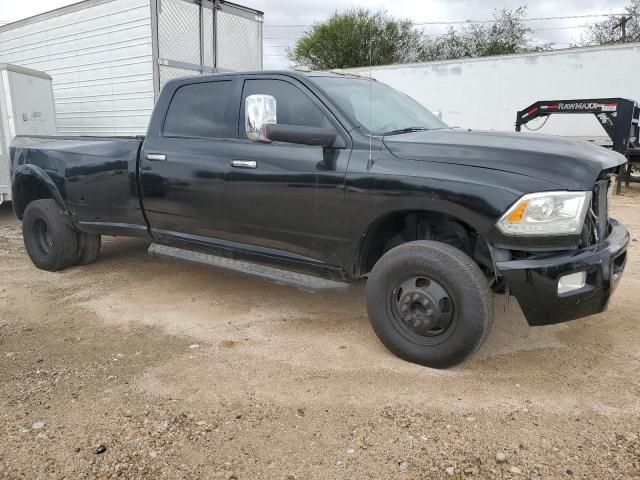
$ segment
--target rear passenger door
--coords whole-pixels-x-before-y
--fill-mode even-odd
[[[156,133],[145,140],[141,160],[140,182],[144,207],[154,236],[165,244],[180,240],[202,243],[207,239],[220,237],[224,227],[224,177],[230,162],[228,144],[237,140],[237,100],[232,100],[236,83],[241,89],[241,85],[237,80],[223,77],[189,83],[177,87],[171,98],[168,106],[158,104],[157,108],[165,108],[167,113],[161,124],[154,119]]]

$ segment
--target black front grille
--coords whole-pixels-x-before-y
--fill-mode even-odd
[[[596,218],[596,225],[598,236],[600,241],[608,236],[608,198],[609,188],[611,180],[610,179],[598,180],[593,188],[592,211]]]

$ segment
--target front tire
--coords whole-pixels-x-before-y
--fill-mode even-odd
[[[446,368],[460,363],[476,351],[486,338],[493,320],[493,297],[484,274],[471,258],[457,248],[439,242],[427,241],[414,241],[396,247],[387,252],[376,264],[370,274],[366,287],[367,310],[374,331],[385,346],[399,357],[411,362],[435,368]]]
[[[29,203],[24,213],[22,227],[24,244],[28,254],[35,266],[40,269],[53,272],[65,269],[73,265],[76,259],[78,248],[77,234],[55,202],[49,199],[41,199]]]

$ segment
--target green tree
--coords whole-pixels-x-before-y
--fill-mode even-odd
[[[588,27],[582,37],[578,45],[583,46],[599,45],[640,41],[640,0],[631,0],[630,4],[625,8],[626,16],[608,16],[603,20]]]
[[[444,34],[426,40],[422,54],[423,60],[430,61],[522,53],[550,49],[552,44],[535,45],[531,37],[532,30],[525,25],[527,9],[525,5],[514,9],[504,9],[494,11],[494,21],[490,23],[469,23],[457,28],[452,27]]]
[[[306,32],[289,53],[289,59],[294,63],[316,69],[325,70],[388,64],[415,62],[421,60],[424,46],[424,39],[422,33],[416,30],[410,20],[393,18],[383,11],[374,13],[366,9],[352,9],[342,13],[335,12],[327,21],[317,23]]]

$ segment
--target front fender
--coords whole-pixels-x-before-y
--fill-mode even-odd
[[[59,186],[52,177],[56,173],[49,173],[37,166],[30,164],[24,164],[17,167],[13,174],[12,183],[12,198],[14,213],[21,220],[28,203],[35,199],[43,198],[43,190],[48,193],[49,197],[53,199],[62,211],[69,213],[65,205]]]

